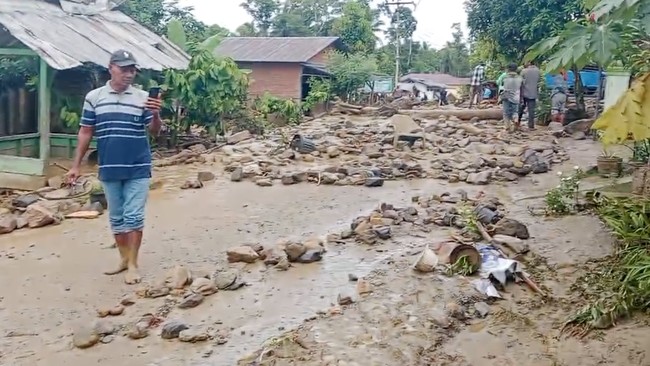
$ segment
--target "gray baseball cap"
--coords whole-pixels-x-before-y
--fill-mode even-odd
[[[120,67],[133,66],[138,67],[137,61],[131,52],[124,50],[117,50],[111,54],[109,64],[113,64]]]

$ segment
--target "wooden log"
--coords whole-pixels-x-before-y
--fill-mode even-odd
[[[429,110],[425,109],[419,110],[402,110],[400,113],[410,114],[413,118],[430,119],[436,119],[442,116],[451,117],[455,117],[461,120],[470,120],[475,117],[481,120],[501,120],[503,115],[502,109],[498,108],[492,108],[488,109],[437,109]]]

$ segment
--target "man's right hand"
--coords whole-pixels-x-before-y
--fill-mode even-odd
[[[65,177],[66,183],[70,184],[74,184],[77,180],[78,179],[80,174],[79,172],[79,168],[77,167],[73,167],[66,173]]]

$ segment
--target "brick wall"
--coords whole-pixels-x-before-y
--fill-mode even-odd
[[[256,96],[263,95],[266,91],[275,97],[301,99],[301,82],[302,66],[297,63],[239,63],[240,68],[253,70],[250,75],[252,82],[248,89],[251,96]]]

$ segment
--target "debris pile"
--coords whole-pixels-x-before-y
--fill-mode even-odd
[[[330,116],[300,125],[298,130],[279,129],[262,139],[247,139],[232,145],[228,145],[208,155],[203,154],[202,161],[220,163],[234,182],[249,180],[260,186],[272,186],[277,181],[285,185],[307,182],[319,184],[381,186],[385,180],[421,178],[433,178],[473,184],[488,184],[494,181],[515,181],[527,175],[545,173],[554,165],[570,159],[551,134],[529,135],[505,134],[500,124],[474,119],[466,123],[453,117],[443,116],[433,120],[425,117],[414,119],[406,115],[397,114],[389,119],[353,118]],[[295,144],[295,135],[305,140],[308,144]],[[395,131],[399,130],[412,130],[395,138]]]

